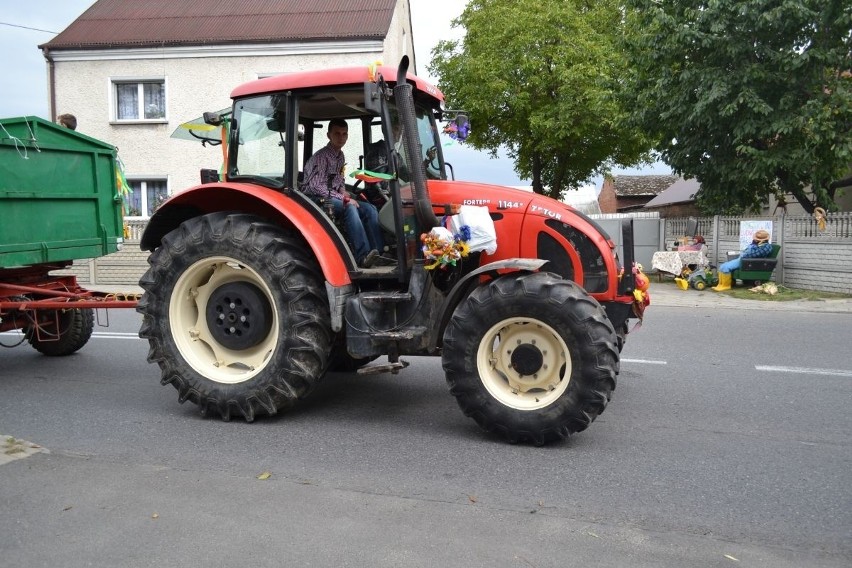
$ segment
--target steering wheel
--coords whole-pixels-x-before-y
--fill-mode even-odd
[[[357,179],[352,185],[348,186],[356,196],[361,198],[366,201],[371,203],[377,207],[380,207],[391,200],[390,192],[387,188],[387,182],[383,186],[382,182],[372,182],[368,184],[365,180]],[[390,167],[386,164],[375,167],[369,171],[379,174],[388,174]],[[363,189],[359,187],[362,181],[365,181]]]
[[[426,161],[427,165],[435,170],[440,170],[440,166],[435,164],[435,160],[437,156],[438,152],[437,146],[432,146],[426,153]]]

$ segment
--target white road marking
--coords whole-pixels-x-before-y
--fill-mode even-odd
[[[141,339],[137,333],[110,332],[94,332],[92,336],[96,338],[117,339]]]
[[[772,366],[755,365],[755,369],[760,371],[805,374],[810,374],[834,376],[848,377],[852,378],[852,371],[847,370],[833,369],[810,368],[804,367]]]
[[[621,358],[621,362],[629,363],[633,363],[655,365],[666,365],[668,361],[654,360],[637,359],[633,359]]]

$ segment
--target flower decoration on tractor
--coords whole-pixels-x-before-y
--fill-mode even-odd
[[[465,123],[461,125],[456,124],[456,122],[448,122],[443,129],[443,133],[449,136],[454,140],[461,142],[465,140],[469,132],[469,123]]]
[[[643,268],[641,264],[633,262],[632,270],[635,286],[633,292],[633,309],[634,313],[640,321],[638,325],[641,325],[642,320],[645,308],[651,303],[649,291],[650,285],[650,280],[647,275],[643,272]],[[622,269],[619,275],[619,280],[623,276],[624,270]]]
[[[455,266],[460,259],[468,256],[470,249],[467,243],[470,238],[470,229],[467,225],[460,227],[460,232],[454,235],[447,229],[443,227],[435,227],[430,232],[421,234],[422,249],[424,256],[427,261],[425,267],[428,271],[437,268],[446,269],[450,266]]]

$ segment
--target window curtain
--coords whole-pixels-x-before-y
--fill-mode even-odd
[[[128,119],[134,119],[138,118],[138,88],[136,84],[116,84],[117,106],[117,120]]]
[[[147,181],[146,185],[147,203],[147,215],[150,217],[168,196],[167,188],[167,184],[165,180],[158,180],[154,181]]]
[[[149,119],[157,119],[165,117],[165,100],[164,83],[144,83],[144,109],[145,114],[144,118]]]
[[[126,214],[129,216],[142,216],[142,181],[128,181],[131,191],[129,198],[129,209]]]

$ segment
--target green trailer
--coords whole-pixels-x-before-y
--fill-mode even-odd
[[[116,172],[116,149],[111,145],[37,117],[0,119],[0,268],[97,257],[117,251],[123,239],[122,198],[118,191]]]
[[[82,347],[91,335],[93,323],[92,307],[135,307],[135,300],[87,290],[78,285],[74,275],[53,275],[56,270],[68,267],[74,260],[99,257],[118,251],[123,243],[122,199],[117,178],[116,149],[111,145],[43,119],[31,116],[0,119],[0,332],[22,331],[21,343],[27,341],[38,350],[49,355],[67,355]]]

